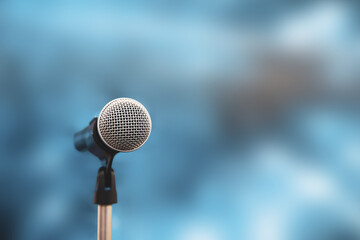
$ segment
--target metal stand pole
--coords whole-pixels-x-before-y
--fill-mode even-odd
[[[98,205],[98,220],[97,239],[100,240],[111,240],[111,232],[112,226],[111,228],[112,222],[112,205]]]
[[[112,220],[112,204],[117,203],[115,179],[114,171],[111,169],[110,173],[105,167],[101,167],[98,172],[96,187],[96,190],[94,196],[94,203],[98,205],[98,217],[97,236],[97,240],[111,240]]]

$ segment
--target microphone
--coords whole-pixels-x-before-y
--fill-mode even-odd
[[[147,140],[150,134],[152,125],[150,115],[144,106],[136,100],[128,98],[118,98],[107,103],[101,111],[98,118],[96,117],[90,121],[89,126],[74,134],[74,142],[75,148],[79,151],[89,151],[101,160],[110,160],[117,152],[128,152],[133,151],[141,147]]]
[[[101,160],[105,160],[106,166],[100,167],[98,171],[95,191],[94,196],[94,203],[98,205],[98,240],[111,240],[111,228],[112,204],[117,203],[117,197],[115,175],[112,166],[112,162],[115,155],[119,152],[128,152],[133,151],[141,147],[147,140],[151,131],[151,119],[149,113],[143,105],[134,99],[126,98],[117,98],[106,104],[100,113],[98,118],[96,117],[91,120],[89,126],[74,134],[74,142],[75,148],[79,151],[89,151]]]

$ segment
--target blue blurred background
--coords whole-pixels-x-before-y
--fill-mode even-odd
[[[360,120],[359,116],[360,84],[360,4],[355,2],[305,1],[197,0],[187,1],[148,0],[122,1],[42,1],[0,0],[0,192],[0,239],[53,240],[96,239],[97,207],[92,203],[97,171],[100,163],[93,155],[76,152],[73,146],[73,134],[87,125],[108,101],[122,96],[137,99],[149,110],[154,125],[147,144],[135,152],[118,154],[114,161],[119,203],[113,206],[113,239],[138,240],[360,240]]]

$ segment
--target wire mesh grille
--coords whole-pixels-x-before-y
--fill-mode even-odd
[[[110,147],[121,152],[133,151],[142,146],[146,141],[149,136],[151,129],[151,120],[149,114],[144,106],[135,100],[127,98],[118,98],[108,103],[102,110],[99,116],[98,123],[99,134],[103,141]]]

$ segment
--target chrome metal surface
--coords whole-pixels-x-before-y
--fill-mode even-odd
[[[98,205],[98,222],[97,239],[100,240],[111,240],[112,216],[112,205]]]
[[[119,98],[111,101],[104,107],[99,115],[98,122],[98,128],[99,134],[104,143],[116,151],[125,152],[134,151],[143,145],[149,137],[151,130],[151,119],[149,113],[143,105],[134,99],[126,98]]]

